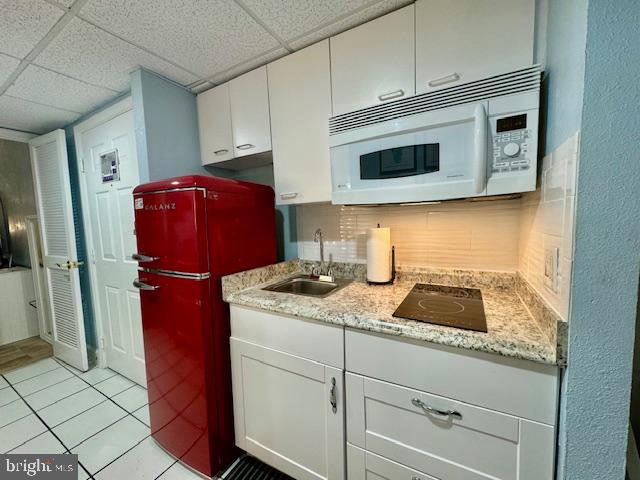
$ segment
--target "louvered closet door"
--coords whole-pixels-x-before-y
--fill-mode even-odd
[[[87,370],[88,366],[77,258],[76,243],[65,135],[63,130],[57,130],[30,141],[30,150],[39,219],[43,243],[43,256],[46,278],[50,294],[50,307],[53,323],[53,340],[55,356],[80,370]]]

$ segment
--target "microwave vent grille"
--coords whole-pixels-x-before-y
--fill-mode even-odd
[[[425,112],[458,105],[486,100],[494,97],[503,96],[529,91],[539,91],[542,73],[540,65],[534,65],[528,68],[500,75],[407,98],[329,118],[329,134],[333,135],[359,128],[395,119]]]

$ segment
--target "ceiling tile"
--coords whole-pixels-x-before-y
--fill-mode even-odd
[[[241,64],[237,65],[210,78],[211,82],[215,84],[223,83],[246,72],[282,57],[289,53],[285,48],[279,48]]]
[[[64,11],[42,0],[0,0],[0,51],[17,57],[24,58],[64,14]]]
[[[204,77],[210,76],[279,46],[278,42],[232,0],[165,0],[161,2],[154,0],[90,0],[80,12],[80,16],[105,29],[152,52]]]
[[[30,64],[6,92],[12,96],[81,113],[89,112],[108,100],[117,96],[117,92],[94,86]]]
[[[187,72],[90,24],[75,17],[53,40],[34,61],[34,63],[90,83],[123,92],[129,88],[129,73],[141,66],[153,71],[184,85],[194,82],[198,78]]]
[[[69,124],[79,118],[78,114],[59,109],[30,102],[5,95],[0,96],[0,127],[13,129],[37,133],[45,133]]]
[[[6,55],[0,54],[0,85],[2,85],[15,70],[21,61]]]
[[[344,16],[372,2],[369,0],[325,0],[321,1],[315,0],[242,0],[243,4],[248,8],[281,38],[286,40],[301,36],[310,31]]]
[[[412,3],[412,0],[383,0],[375,4],[359,11],[349,16],[301,37],[294,39],[289,39],[288,43],[291,48],[298,50],[326,38],[330,37],[366,22],[390,12],[408,4]]]

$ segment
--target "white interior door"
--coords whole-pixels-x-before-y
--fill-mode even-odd
[[[130,258],[136,247],[132,190],[139,182],[138,164],[134,134],[133,112],[129,110],[85,130],[76,131],[76,139],[82,164],[83,175],[89,218],[87,227],[90,231],[88,238],[90,257],[94,267],[92,271],[95,307],[102,326],[107,366],[142,385],[146,385],[140,299],[138,291],[131,285],[137,274],[137,263]],[[116,164],[117,176],[110,180],[103,172],[104,162]],[[104,154],[111,155],[110,160],[104,160]]]
[[[63,130],[57,130],[29,141],[38,213],[43,243],[43,261],[46,274],[46,281],[50,295],[50,309],[53,329],[52,338],[55,355],[69,364],[81,370],[88,370],[88,365],[83,312],[81,296],[73,212],[65,135]]]

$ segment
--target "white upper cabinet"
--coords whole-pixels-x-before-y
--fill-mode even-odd
[[[271,150],[271,138],[269,108],[269,99],[267,83],[267,67],[263,66],[234,79],[229,82],[229,89],[235,158],[264,152]]]
[[[232,134],[231,115],[228,84],[224,84],[197,95],[197,104],[201,157],[202,164],[207,165],[231,159],[234,155],[234,147]]]
[[[353,29],[331,38],[331,69],[333,104],[333,115],[339,115],[374,105],[410,96],[415,94],[415,41],[414,6],[410,5]]]
[[[416,93],[423,93],[480,79],[531,65],[533,61],[534,21],[535,0],[418,0],[415,5],[416,23]]]
[[[331,88],[329,50],[329,40],[320,42],[268,65],[268,78],[273,149],[273,163],[277,204],[293,204],[331,201],[331,180],[328,138],[328,120],[331,114]]]

